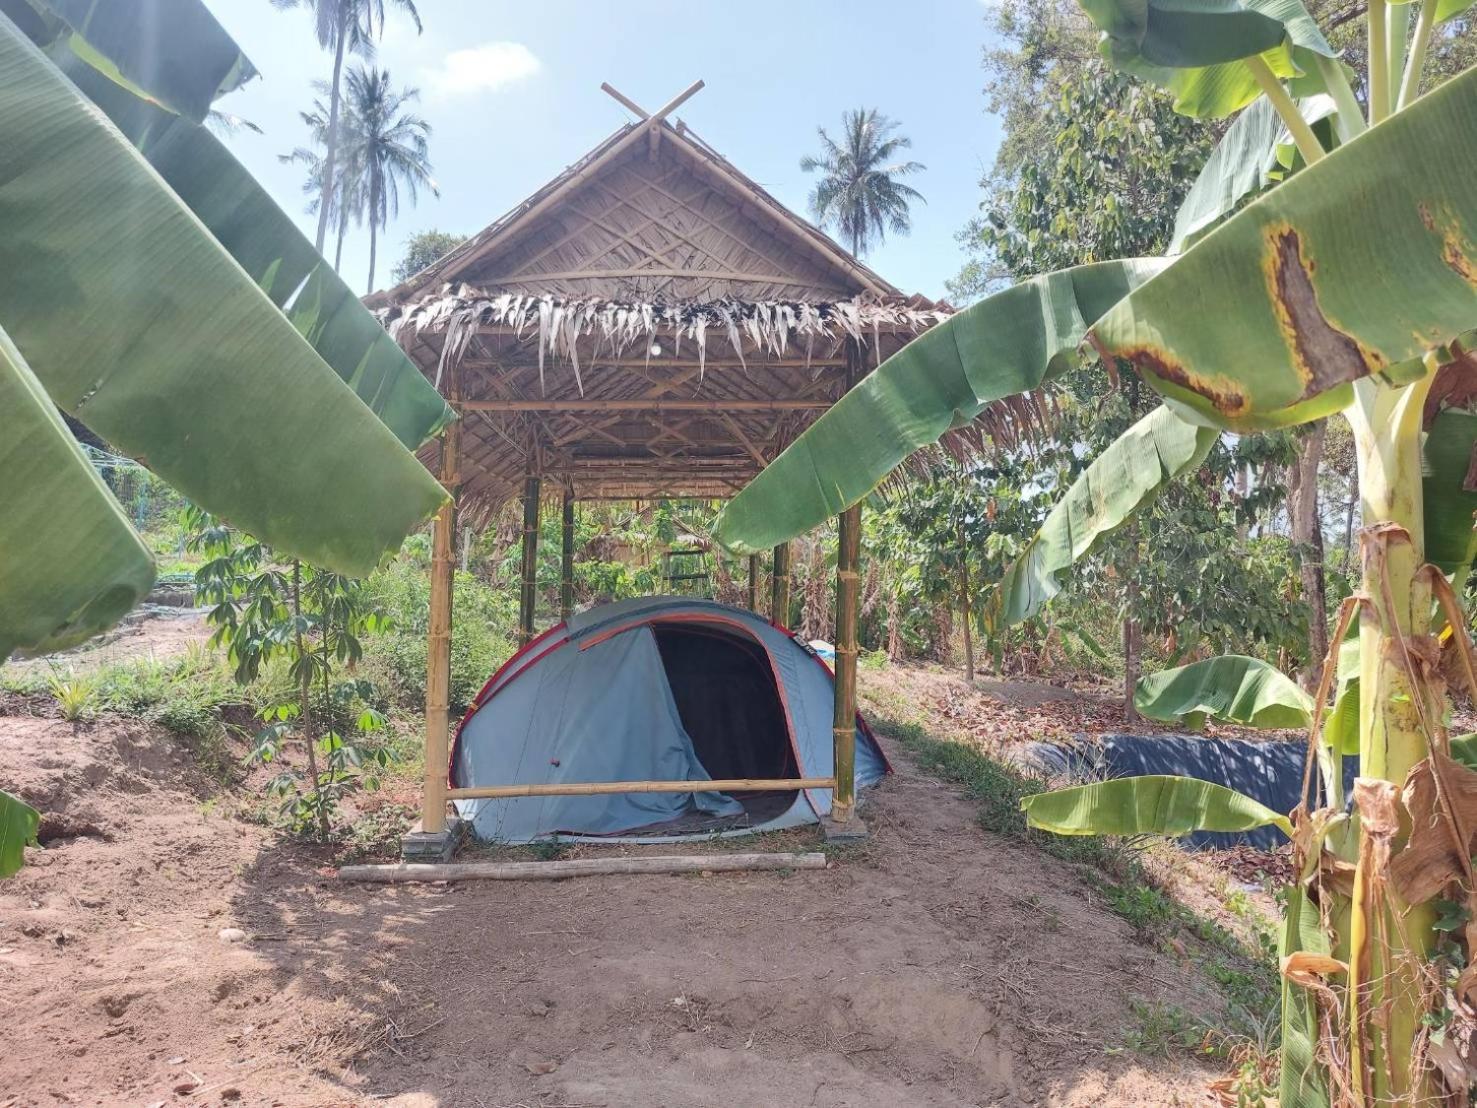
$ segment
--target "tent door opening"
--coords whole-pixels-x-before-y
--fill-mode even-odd
[[[682,725],[690,737],[699,760],[713,779],[760,778],[779,779],[799,776],[788,719],[769,657],[763,646],[743,636],[708,628],[655,623],[652,629]],[[728,794],[743,805],[751,823],[762,823],[785,812],[795,801],[796,791]]]

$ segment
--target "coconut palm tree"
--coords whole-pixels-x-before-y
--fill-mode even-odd
[[[905,236],[912,229],[909,211],[912,201],[925,201],[920,193],[900,179],[926,169],[920,162],[896,160],[899,152],[911,147],[911,138],[896,133],[899,124],[871,108],[843,112],[841,140],[833,140],[824,128],[817,128],[823,149],[820,156],[806,155],[799,164],[806,173],[819,171],[823,174],[810,195],[811,211],[821,225],[835,228],[857,259],[884,240],[886,231]]]
[[[334,53],[334,59],[325,132],[318,225],[314,244],[321,254],[324,247],[329,219],[334,207],[330,194],[337,168],[341,106],[341,79],[346,52],[354,52],[367,57],[372,56],[374,40],[384,32],[386,0],[271,0],[274,6],[281,9],[308,8],[313,16],[316,36],[321,47]],[[422,25],[414,0],[389,0],[407,12],[420,33]]]
[[[357,217],[367,221],[370,233],[368,292],[374,289],[378,233],[398,211],[402,188],[410,204],[415,205],[421,185],[439,197],[439,188],[432,177],[427,145],[432,129],[428,121],[403,109],[420,97],[418,88],[393,89],[388,71],[358,65],[347,74],[343,179],[356,182],[346,196],[351,200],[362,200]]]
[[[329,110],[320,99],[315,99],[312,111],[299,112],[301,121],[308,127],[312,145],[308,147],[296,147],[290,153],[279,155],[279,162],[303,165],[307,172],[302,188],[308,199],[306,210],[310,213],[320,214],[325,195],[329,200],[329,218],[335,222],[336,234],[334,268],[341,268],[342,251],[350,217],[360,217],[364,198],[359,194],[360,178],[344,158],[337,159],[335,186],[330,191],[325,176],[327,168],[323,150],[326,146]],[[314,82],[320,94],[328,95],[328,82]]]

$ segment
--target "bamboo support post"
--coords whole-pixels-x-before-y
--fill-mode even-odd
[[[770,616],[773,623],[782,627],[787,626],[790,600],[790,546],[788,542],[774,546],[772,556],[771,589],[771,605]]]
[[[580,796],[643,793],[787,791],[836,788],[836,778],[769,779],[765,778],[663,781],[571,782],[557,782],[537,784],[466,787],[448,790],[448,795],[453,799],[503,799],[548,796]]]
[[[707,855],[643,856],[577,859],[534,862],[362,865],[341,867],[337,874],[341,880],[380,883],[396,883],[471,880],[558,880],[582,876],[634,874],[667,874],[789,870],[827,868],[826,855],[820,852],[787,852],[783,853],[732,853]]]
[[[854,772],[856,717],[857,632],[859,588],[860,503],[843,512],[838,521],[838,552],[837,561],[835,670],[833,732],[836,785],[830,817],[839,824],[851,820],[854,804]]]
[[[522,539],[521,582],[518,646],[524,645],[533,639],[537,591],[537,552],[539,532],[540,478],[531,474],[526,477],[523,498],[524,522]]]
[[[439,478],[451,497],[435,517],[433,528],[425,724],[425,773],[421,825],[422,831],[435,834],[445,829],[450,712],[450,653],[453,597],[454,541],[456,526],[456,490],[460,460],[461,425],[459,420],[451,423],[445,431],[442,443]]]
[[[572,488],[566,488],[563,503],[561,574],[560,615],[561,621],[566,621],[572,616],[574,595],[573,584],[575,520],[575,502]]]
[[[748,607],[750,611],[758,613],[758,555],[750,555],[747,560],[748,566]]]
[[[861,507],[859,502],[842,512],[838,520],[833,737],[836,784],[830,818],[837,824],[847,824],[853,816],[855,798],[854,770],[857,702],[856,683],[858,649],[857,632],[859,601],[859,572]],[[848,348],[847,388],[854,386],[864,374],[862,354]]]

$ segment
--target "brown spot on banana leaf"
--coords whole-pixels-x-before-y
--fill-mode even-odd
[[[1433,378],[1423,409],[1423,429],[1429,430],[1440,410],[1451,407],[1470,409],[1477,398],[1477,359],[1458,342],[1452,342],[1448,348],[1449,360],[1439,366]],[[1477,487],[1464,484],[1466,491],[1477,491]]]
[[[1458,825],[1465,829],[1477,828],[1477,773],[1434,749],[1429,756],[1411,769],[1402,791],[1402,800],[1412,822],[1408,843],[1391,862],[1391,877],[1395,890],[1407,904],[1422,903],[1440,894],[1447,884],[1462,877],[1465,871],[1464,860],[1458,853],[1447,821],[1439,807],[1437,785],[1432,773],[1432,763],[1437,761],[1446,789],[1446,800]],[[1472,836],[1469,831],[1465,845],[1469,858],[1472,851]]]
[[[1337,386],[1357,380],[1382,369],[1385,361],[1364,348],[1355,338],[1336,327],[1321,310],[1313,280],[1315,265],[1304,257],[1299,233],[1288,225],[1278,225],[1269,229],[1268,277],[1274,310],[1304,386],[1300,399],[1309,399]]]
[[[1449,268],[1470,285],[1477,287],[1477,268],[1464,247],[1467,245],[1463,239],[1453,231],[1448,231],[1443,237],[1443,259]]]
[[[1215,384],[1186,370],[1163,351],[1147,345],[1131,347],[1120,355],[1133,364],[1139,372],[1170,382],[1208,399],[1218,412],[1230,417],[1239,417],[1248,413],[1250,405],[1245,392],[1223,385]]]

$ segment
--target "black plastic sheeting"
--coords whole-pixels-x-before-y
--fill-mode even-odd
[[[1107,735],[1096,741],[1063,745],[1040,742],[1028,744],[1019,759],[1025,768],[1046,777],[1082,783],[1112,778],[1151,775],[1185,776],[1220,784],[1248,796],[1279,813],[1288,814],[1299,801],[1307,749],[1304,741],[1253,742],[1186,735]],[[1198,832],[1180,839],[1181,844],[1203,849],[1247,845],[1268,850],[1289,841],[1275,826],[1244,832]],[[1349,797],[1358,769],[1358,757],[1344,757],[1343,766],[1345,795]]]

